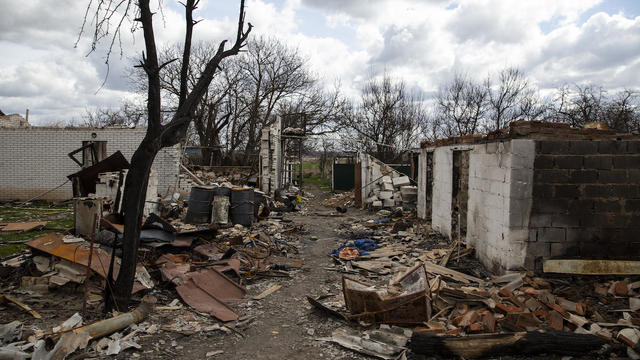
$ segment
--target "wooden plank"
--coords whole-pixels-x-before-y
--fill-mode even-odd
[[[472,282],[481,284],[485,282],[482,279],[453,270],[448,268],[425,261],[424,264],[427,272],[441,275],[466,284]]]
[[[584,260],[576,259],[574,260],[545,260],[543,263],[543,271],[547,273],[577,274],[586,275],[640,275],[640,261],[608,260]]]
[[[34,230],[38,230],[44,227],[48,223],[44,222],[35,221],[37,222],[23,222],[9,223],[5,225],[2,229],[3,232],[25,232]]]

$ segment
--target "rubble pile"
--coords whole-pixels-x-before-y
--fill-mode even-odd
[[[74,199],[75,228],[66,233],[52,233],[24,243],[29,249],[1,263],[4,272],[8,267],[21,275],[19,283],[3,281],[0,293],[14,293],[18,296],[0,295],[0,303],[10,303],[39,318],[39,314],[22,302],[20,298],[65,294],[75,297],[73,303],[82,305],[82,315],[78,314],[55,329],[31,327],[32,336],[21,336],[22,324],[16,322],[0,326],[1,340],[0,355],[11,354],[12,358],[63,358],[80,348],[92,356],[113,355],[130,348],[140,348],[136,341],[138,335],[166,331],[185,335],[218,330],[229,331],[236,324],[246,324],[245,312],[247,300],[246,282],[256,283],[266,278],[288,278],[302,267],[298,235],[305,233],[304,227],[287,220],[282,211],[296,211],[302,200],[300,195],[290,194],[273,201],[260,192],[228,183],[194,186],[189,194],[173,192],[154,204],[158,212],[145,213],[140,234],[140,245],[133,289],[134,297],[142,301],[138,309],[87,326],[82,326],[87,314],[94,316],[100,310],[114,304],[113,289],[121,267],[122,239],[125,228],[121,213],[123,188],[126,169],[96,174],[96,192]],[[166,324],[140,324],[155,309],[182,312],[181,316]],[[261,300],[279,289],[277,283],[252,299]],[[30,230],[35,228],[32,223],[8,225],[8,231],[14,229]],[[53,349],[43,347],[44,340],[57,344]],[[291,204],[292,195],[297,203]],[[277,206],[286,203],[292,206]]]
[[[354,195],[352,191],[337,194],[321,202],[321,204],[326,207],[334,208],[339,207],[343,208],[352,207],[356,206],[354,199]]]
[[[355,327],[370,327],[382,324],[409,327],[412,333],[407,347],[416,353],[473,358],[520,353],[554,353],[572,355],[583,355],[590,351],[612,351],[621,355],[638,358],[640,314],[640,277],[605,280],[601,278],[568,277],[548,274],[543,277],[529,272],[513,272],[500,276],[493,276],[470,256],[473,249],[453,243],[431,232],[428,225],[420,224],[406,212],[397,211],[392,216],[346,225],[340,230],[345,239],[351,239],[331,254],[335,270],[344,273],[341,284],[335,284],[341,294],[308,299],[313,306]],[[357,347],[350,342],[348,348],[382,358],[397,358],[399,351],[388,354],[370,354],[359,341]],[[375,243],[375,248],[362,251],[356,244],[365,237]],[[339,333],[326,340],[344,345],[345,335]],[[390,346],[394,343],[384,342],[381,346]],[[506,334],[522,334],[516,337]]]
[[[366,171],[362,178],[362,182],[361,189],[355,189],[355,191],[361,191],[365,206],[373,209],[390,208],[401,206],[406,209],[415,209],[417,200],[417,186],[412,185],[411,179],[390,166],[371,156],[366,156],[365,159],[369,165],[363,167]]]

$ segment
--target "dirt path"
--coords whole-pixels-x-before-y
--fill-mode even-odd
[[[340,273],[326,269],[332,262],[328,254],[343,241],[335,231],[341,223],[348,223],[367,214],[360,210],[350,208],[346,216],[340,217],[317,216],[317,212],[326,213],[332,210],[320,205],[321,199],[327,195],[314,191],[315,197],[308,203],[306,214],[287,214],[287,218],[293,220],[294,224],[303,224],[309,233],[299,235],[301,254],[304,260],[302,269],[288,279],[282,278],[261,281],[247,285],[249,296],[254,296],[276,283],[283,285],[278,291],[259,301],[249,300],[244,309],[247,316],[256,317],[254,321],[242,330],[245,338],[233,333],[227,334],[217,332],[208,337],[203,334],[185,336],[163,332],[157,334],[153,339],[162,344],[154,351],[143,345],[142,358],[183,358],[204,359],[207,353],[218,351],[224,352],[208,358],[215,359],[359,359],[364,358],[348,350],[342,350],[338,346],[314,340],[317,338],[329,336],[334,329],[345,325],[315,311],[306,300],[307,295],[314,297],[328,293],[341,294]]]

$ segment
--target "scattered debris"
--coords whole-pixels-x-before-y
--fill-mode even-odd
[[[264,291],[258,295],[253,297],[254,300],[260,300],[266,297],[280,289],[282,286],[279,284],[274,284]]]
[[[24,222],[8,223],[2,226],[0,224],[0,230],[4,232],[23,232],[34,231],[39,230],[45,227],[47,223],[43,222],[36,221],[34,222]]]

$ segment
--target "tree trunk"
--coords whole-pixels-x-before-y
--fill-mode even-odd
[[[128,306],[134,283],[142,219],[150,170],[154,159],[159,149],[152,144],[146,137],[132,156],[131,165],[126,178],[124,193],[124,212],[123,257],[113,292],[117,311],[126,311]]]

